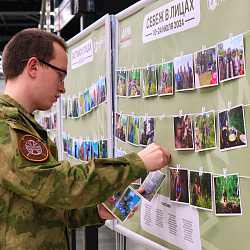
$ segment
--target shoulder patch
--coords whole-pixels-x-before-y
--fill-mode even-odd
[[[24,134],[19,140],[18,144],[19,150],[23,156],[24,157],[29,160],[32,161],[41,162],[47,160],[49,156],[49,151],[46,145],[37,137],[29,134]]]

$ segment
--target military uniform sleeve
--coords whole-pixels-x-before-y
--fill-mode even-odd
[[[99,227],[103,225],[104,225],[105,221],[99,217],[98,211],[96,206],[91,206],[93,207],[87,207],[83,209],[72,210],[68,212],[69,217],[68,219],[69,223],[69,227],[70,229],[81,228],[79,227],[94,225]]]
[[[114,194],[126,188],[130,183],[146,174],[146,168],[140,157],[135,153],[129,154],[123,157],[112,159],[96,159],[86,164],[79,164],[72,167],[67,160],[59,162],[54,158],[50,151],[48,159],[39,162],[28,160],[22,156],[18,147],[22,135],[29,132],[19,125],[14,122],[7,122],[0,119],[0,160],[1,164],[0,183],[7,188],[28,200],[38,203],[51,208],[67,210],[82,208],[95,205],[104,201]]]

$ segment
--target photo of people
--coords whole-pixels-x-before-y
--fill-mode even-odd
[[[79,148],[77,147],[79,147],[78,143],[78,139],[73,138],[73,151],[72,149],[73,153],[73,157],[78,160],[79,156]]]
[[[116,114],[115,125],[115,134],[116,138],[124,142],[126,141],[126,135],[127,121],[127,117],[122,115],[123,114],[116,113],[115,116]]]
[[[142,194],[142,195],[146,200],[150,202],[153,198],[160,188],[162,184],[166,177],[166,174],[158,170],[159,171],[151,172],[149,173],[145,179],[140,187],[140,188],[144,188],[145,191]]]
[[[106,84],[105,79],[104,77],[100,79],[97,83],[97,93],[98,105],[102,104],[102,103],[106,102]]]
[[[243,76],[245,76],[245,58],[244,53],[243,34],[236,36],[226,40],[217,44],[218,54],[219,79],[221,83],[222,82]]]
[[[138,147],[139,143],[139,117],[131,116],[129,116],[128,119],[128,129],[127,142],[132,143],[130,144],[137,145]]]
[[[119,70],[121,71],[117,71],[117,96],[124,97],[128,96],[127,95],[127,71],[123,70]]]
[[[84,155],[85,148],[85,144],[84,140],[79,139],[78,142],[79,146],[78,147],[79,151],[78,155],[79,155],[78,159],[83,162],[85,162],[85,153]]]
[[[62,135],[63,139],[63,151],[67,153],[68,152],[67,147],[68,143],[67,145],[67,134],[64,134]]]
[[[62,102],[61,106],[62,104],[62,118],[66,118],[67,116],[66,101],[66,99],[65,98],[61,98]]]
[[[128,97],[137,97],[141,96],[141,73],[140,69],[133,69],[128,71]]]
[[[156,67],[154,64],[143,69],[143,97],[148,97],[157,95],[157,82],[156,71]]]
[[[212,149],[216,148],[216,144],[215,125],[215,118],[214,111],[210,111],[208,112],[203,113],[205,114],[200,114],[195,116],[194,135],[195,152]]]
[[[175,80],[175,86],[176,92],[181,91],[189,90],[193,90],[194,88],[193,60],[193,58],[192,54],[188,54],[190,55],[185,55],[178,57],[174,58],[174,62]]]
[[[79,116],[79,106],[78,105],[79,101],[79,97],[75,97],[74,95],[73,100],[73,105],[72,109],[73,109],[72,113],[72,117],[74,118],[78,118]]]
[[[84,114],[84,94],[80,94],[79,99],[78,98],[79,106],[78,104],[79,108],[79,116],[83,116]]]
[[[215,192],[214,195],[215,197],[216,215],[219,216],[242,215],[241,206],[240,189],[239,178],[238,174],[229,174],[231,175],[221,176],[214,176],[214,188]]]
[[[107,139],[101,139],[103,140],[99,140],[99,158],[108,158],[108,148]]]
[[[169,61],[171,62],[164,63],[160,65],[159,64],[158,73],[158,94],[159,96],[164,95],[172,95],[173,93],[173,61]]]
[[[194,149],[193,136],[192,124],[192,120],[191,115],[184,115],[180,116],[175,116],[174,119],[174,134],[175,146],[175,150],[190,150]]]
[[[243,105],[242,105],[234,107],[228,110],[223,111],[219,113],[219,117],[220,137],[220,149],[221,151],[226,150],[247,146],[247,141],[246,137],[245,124],[244,109]]]
[[[189,186],[190,194],[190,205],[194,206],[198,208],[212,211],[213,210],[212,201],[212,173],[206,172],[192,171],[191,169],[190,174],[190,179],[189,183],[190,187]]]
[[[90,103],[90,105],[91,109],[92,109],[96,107],[97,107],[97,87],[96,83],[94,84],[92,84],[89,89]]]
[[[92,152],[91,149],[91,141],[87,140],[85,140],[84,143],[84,148],[85,162],[87,162],[91,161]]]
[[[68,136],[67,140],[68,150],[68,155],[72,157],[73,157],[73,138],[69,136]]]
[[[98,141],[92,141],[92,149],[93,155],[92,159],[100,158],[99,157],[99,152]]]
[[[84,113],[88,113],[91,109],[90,99],[89,90],[88,88],[83,94],[84,98]]]
[[[73,109],[72,106],[72,100],[69,96],[66,100],[67,104],[67,117],[72,118],[73,115],[72,114]]]
[[[120,157],[121,157],[127,154],[127,152],[119,149],[115,149],[115,158]]]
[[[141,146],[145,146],[150,145],[150,144],[155,142],[155,118],[146,116],[141,116],[140,119],[139,127],[140,129],[140,144]]]
[[[141,198],[141,196],[129,186],[124,190],[116,194],[111,197],[106,201],[102,204],[121,222],[124,222],[129,215],[133,210],[136,205],[140,202]]]
[[[188,170],[186,169],[180,169],[170,168],[170,200],[174,201],[175,202],[185,203],[189,204],[189,199],[188,180]]]
[[[216,57],[217,59],[216,50],[216,46],[213,46],[213,47],[199,51],[194,53],[194,60],[195,66],[194,64],[195,70],[195,88],[200,88],[205,87],[214,86],[218,85],[217,68],[217,62]]]

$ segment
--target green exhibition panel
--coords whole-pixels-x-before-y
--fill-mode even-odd
[[[69,160],[71,164],[75,164],[88,161],[94,157],[94,143],[98,143],[106,141],[106,156],[112,157],[112,128],[111,123],[112,119],[111,104],[111,57],[110,48],[111,50],[110,19],[109,14],[105,16],[84,30],[74,37],[67,41],[69,47],[68,52],[68,74],[65,83],[66,93],[61,97],[63,122],[62,130],[64,159]],[[92,148],[89,153],[83,152],[81,154],[81,149],[85,150]],[[88,143],[81,147],[85,141]],[[99,154],[96,150],[95,154]],[[100,92],[102,96],[99,96]]]
[[[248,228],[250,217],[250,200],[248,196],[250,189],[250,173],[249,164],[250,160],[248,135],[250,130],[250,84],[248,56],[250,49],[250,18],[249,14],[250,2],[246,0],[235,1],[229,0],[173,0],[160,0],[158,1],[141,1],[120,13],[116,14],[115,91],[115,112],[127,117],[136,116],[146,116],[155,118],[154,129],[156,143],[168,149],[171,153],[171,160],[168,166],[161,171],[167,174],[167,178],[159,190],[160,195],[171,198],[171,190],[170,186],[171,178],[170,168],[185,169],[194,171],[211,173],[213,182],[215,177],[225,177],[238,173],[238,180],[223,184],[223,180],[215,178],[216,190],[212,189],[212,209],[203,209],[197,208],[198,214],[200,239],[202,249],[246,249],[248,245]],[[181,249],[169,240],[156,236],[152,225],[152,232],[147,232],[141,227],[142,214],[138,211],[133,218],[117,226],[119,232],[126,231],[128,236],[134,239],[143,237],[166,248],[175,249]],[[180,146],[177,141],[177,130],[183,116],[183,124],[189,119],[192,125],[193,141],[190,146]],[[127,142],[123,142],[120,137],[116,135],[115,148],[130,152],[138,152],[145,147],[136,145]],[[186,56],[191,58],[190,65],[192,69],[192,81],[185,84],[185,72],[183,83],[179,86],[179,71],[190,68],[185,61]],[[174,62],[166,67],[173,67],[172,75],[173,83],[162,80],[161,69],[166,62]],[[141,69],[136,85],[132,85],[132,78],[125,76],[131,74],[137,69]],[[202,130],[202,124],[207,118],[203,115],[211,111],[214,117],[207,122],[207,130]],[[69,83],[72,89],[79,80],[79,76],[85,74],[81,71],[77,77],[73,77]],[[198,143],[195,148],[196,139],[194,133],[196,126],[201,128]],[[173,203],[181,209],[186,209],[189,204]],[[222,194],[223,186],[229,189],[226,197]],[[203,145],[203,132],[206,133],[207,146]],[[127,79],[127,93],[123,84],[123,79]],[[237,134],[233,131],[237,125]],[[223,134],[227,129],[228,135]],[[231,190],[236,186],[235,192]],[[241,63],[237,61],[238,56]]]

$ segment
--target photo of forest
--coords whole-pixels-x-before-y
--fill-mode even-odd
[[[214,179],[215,200],[216,210],[216,215],[240,215],[242,214],[241,209],[240,190],[239,179],[238,174],[233,174],[231,175],[227,175],[226,177],[222,176],[215,176]]]
[[[198,208],[210,210],[212,211],[213,207],[212,206],[212,174],[207,172],[191,171],[190,172],[190,189],[189,187],[190,193],[190,205],[195,206]]]

